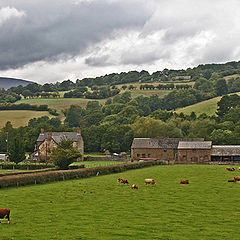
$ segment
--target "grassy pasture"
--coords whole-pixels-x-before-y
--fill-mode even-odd
[[[31,99],[23,99],[16,102],[16,104],[25,103],[35,105],[47,105],[51,108],[58,110],[58,111],[66,109],[70,107],[70,105],[78,105],[85,108],[87,104],[89,101],[93,101],[92,99],[74,98],[35,98]],[[103,99],[105,100],[100,100],[99,99],[100,103],[104,103],[107,100]]]
[[[0,113],[0,128],[4,127],[7,121],[11,121],[13,127],[18,127],[27,125],[29,120],[35,117],[36,118],[44,116],[52,116],[46,111],[38,111],[20,110],[1,110]]]
[[[210,116],[216,115],[215,114],[217,110],[217,103],[221,100],[222,96],[218,97],[216,97],[208,100],[197,103],[186,107],[182,108],[176,110],[177,113],[181,113],[181,112],[190,116],[191,112],[195,112],[197,116],[198,116],[203,113],[205,113]],[[236,93],[236,94],[240,95],[240,92]]]
[[[70,165],[79,165],[84,164],[85,168],[97,167],[106,166],[114,165],[123,163],[125,162],[115,161],[85,161],[81,162],[75,162]]]
[[[19,188],[1,189],[1,208],[10,207],[11,211],[12,222],[9,226],[4,219],[1,226],[0,239],[6,240],[15,239],[19,240],[38,239],[101,239],[105,240],[140,239],[185,240],[189,239],[200,240],[239,239],[239,221],[240,213],[238,200],[240,192],[240,183],[228,183],[227,180],[239,174],[225,170],[225,166],[181,165],[175,166],[159,166],[109,175],[71,181],[60,182],[43,185],[28,186]],[[139,190],[132,190],[128,185],[121,185],[116,182],[119,177],[126,177],[132,183],[139,185]],[[158,186],[144,186],[143,178],[154,178]],[[179,181],[183,179],[190,179],[190,185],[180,185]]]

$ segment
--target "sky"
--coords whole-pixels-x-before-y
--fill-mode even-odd
[[[0,0],[0,76],[27,79],[41,84],[60,81],[68,79],[73,81],[87,77],[94,77],[112,73],[117,73],[135,70],[139,71],[146,70],[150,73],[163,70],[164,68],[173,69],[182,69],[208,63],[220,63],[240,60],[240,46],[239,42],[240,36],[240,0],[234,0],[152,0],[21,0]]]

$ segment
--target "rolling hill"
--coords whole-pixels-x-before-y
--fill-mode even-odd
[[[25,86],[31,83],[32,83],[34,82],[20,79],[10,78],[4,77],[0,77],[0,88],[8,89],[12,87],[15,87],[20,85]]]
[[[187,115],[189,115],[192,113],[190,112],[195,112],[197,116],[202,115],[200,114],[204,113],[210,116],[211,116],[215,115],[217,108],[217,103],[221,100],[222,96],[218,97],[216,97],[208,100],[197,103],[186,107],[182,108],[176,110],[176,113],[181,113],[181,112]],[[236,93],[236,94],[240,95],[240,92]]]

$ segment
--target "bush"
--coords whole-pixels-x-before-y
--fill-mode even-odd
[[[132,169],[136,169],[156,165],[160,165],[164,164],[160,161],[149,161],[145,162],[134,162],[108,166],[83,169],[53,171],[38,173],[30,174],[26,174],[0,177],[0,188],[13,187],[18,186],[22,186],[32,184],[41,184],[56,181],[60,181],[74,179],[85,178],[98,175],[102,175],[116,173],[121,172]]]
[[[13,162],[0,162],[0,169],[9,169],[13,170],[15,169],[28,170],[43,169],[47,168],[51,168],[55,167],[55,165],[51,163],[37,163],[25,162],[21,162],[17,164]]]

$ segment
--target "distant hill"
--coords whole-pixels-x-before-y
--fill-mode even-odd
[[[18,86],[20,85],[25,86],[31,83],[32,83],[34,82],[20,79],[10,78],[4,77],[0,77],[0,88],[8,89],[12,87]]]

